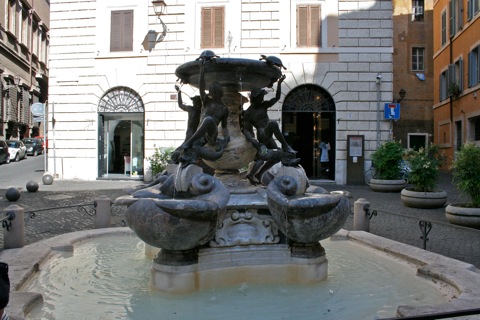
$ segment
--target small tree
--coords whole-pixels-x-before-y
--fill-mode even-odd
[[[438,178],[439,170],[443,163],[445,158],[437,145],[432,145],[426,149],[422,148],[418,150],[413,150],[408,152],[405,157],[410,164],[409,183],[414,184],[414,190],[420,192],[433,192],[436,186],[436,183]]]
[[[400,178],[401,169],[400,165],[404,154],[404,149],[400,142],[394,141],[387,141],[378,148],[372,155],[372,160],[379,179],[388,180],[394,180]]]
[[[480,208],[480,148],[471,142],[467,142],[462,147],[460,151],[458,151],[452,165],[453,173],[453,183],[458,190],[468,195],[472,203],[470,205],[476,208]]]
[[[170,147],[166,148],[155,148],[155,151],[153,155],[146,159],[150,162],[150,166],[152,173],[153,176],[164,171],[171,158],[172,153],[175,149],[173,147]]]

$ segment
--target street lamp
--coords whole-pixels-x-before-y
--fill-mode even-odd
[[[399,93],[400,99],[396,99],[398,100],[395,102],[399,103],[403,100],[406,95],[406,89],[405,91],[402,87],[402,89],[400,89]]]
[[[161,15],[165,14],[167,4],[162,0],[152,0],[152,4],[154,9],[154,11],[159,20],[161,25],[162,25],[163,31],[159,33],[158,39],[157,36],[157,32],[154,30],[150,30],[148,34],[148,39],[149,43],[152,43],[154,48],[156,43],[163,41],[165,37],[167,32],[167,28],[166,24],[162,21],[161,16]]]

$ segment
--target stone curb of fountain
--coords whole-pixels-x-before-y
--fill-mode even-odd
[[[437,313],[477,308],[480,303],[480,274],[476,272],[476,268],[474,265],[446,257],[414,247],[397,242],[362,231],[353,231],[341,230],[334,238],[344,237],[348,239],[354,240],[375,249],[400,258],[406,261],[414,264],[417,268],[417,274],[433,281],[438,284],[438,282],[446,284],[452,289],[458,291],[458,295],[453,295],[451,301],[443,304],[426,306],[399,306],[397,310],[398,315],[405,317],[431,313]],[[468,319],[480,319],[480,317],[475,317]]]
[[[434,306],[399,306],[398,312],[404,316],[430,312],[443,312],[477,307],[480,303],[480,274],[474,272],[475,266],[470,264],[387,239],[362,231],[349,231],[342,229],[331,238],[335,240],[351,240],[396,257],[416,266],[418,273],[435,281],[441,282],[458,291],[458,296],[447,303]],[[0,252],[0,260],[5,261],[11,266],[11,281],[13,290],[10,303],[6,308],[12,320],[23,320],[33,304],[42,300],[41,295],[30,292],[16,292],[33,273],[39,270],[44,262],[57,251],[73,251],[73,243],[86,239],[109,234],[133,234],[128,227],[118,228],[113,228],[79,231],[58,236],[32,244],[26,246],[20,249],[8,249]]]
[[[33,305],[43,300],[41,294],[32,292],[25,292],[19,291],[31,276],[41,269],[42,264],[46,262],[56,251],[69,252],[73,252],[75,243],[82,240],[109,234],[132,234],[133,232],[127,227],[108,228],[79,231],[61,235],[27,245],[19,249],[6,249],[0,252],[0,260],[9,264],[11,291],[10,301],[6,309],[11,320],[20,320],[25,319],[25,315],[29,312]]]

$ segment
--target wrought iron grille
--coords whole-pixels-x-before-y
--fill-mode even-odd
[[[310,84],[306,84],[299,87],[291,91],[287,96],[283,104],[283,112],[335,112],[335,104],[332,98],[328,92],[319,86]]]
[[[144,112],[144,106],[140,96],[133,90],[129,88],[125,87],[117,87],[110,90],[101,98],[99,103],[98,112],[102,113],[105,112]]]

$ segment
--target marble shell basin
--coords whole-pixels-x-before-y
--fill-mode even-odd
[[[205,71],[205,80],[207,89],[211,82],[217,81],[223,86],[237,87],[237,91],[249,91],[255,88],[262,88],[270,85],[281,77],[282,74],[279,68],[262,61],[252,59],[236,58],[219,58],[212,60],[212,65]],[[176,76],[184,83],[189,84],[198,88],[199,82],[200,67],[202,62],[195,60],[183,64],[178,67],[175,72]]]
[[[215,231],[218,214],[224,210],[230,198],[230,194],[227,188],[215,177],[201,173],[195,174],[197,166],[191,165],[185,168],[179,167],[175,174],[171,175],[160,185],[134,192],[132,196],[122,197],[116,200],[116,204],[123,204],[128,206],[126,217],[128,225],[143,241],[152,246],[172,251],[189,250],[202,245],[213,239]],[[177,190],[185,190],[181,192]]]
[[[336,194],[306,193],[303,195],[298,195],[288,196],[279,191],[277,186],[273,183],[270,183],[267,189],[268,201],[268,206],[272,216],[281,231],[291,240],[298,243],[308,244],[317,242],[325,239],[336,233],[344,224],[348,217],[350,210],[350,204],[347,196]]]
[[[142,240],[146,243],[152,246],[168,250],[189,250],[204,244],[213,239],[215,233],[217,212],[204,210],[198,218],[178,215],[169,213],[155,204],[156,199],[139,199],[128,207],[126,218],[128,225],[138,236]]]

